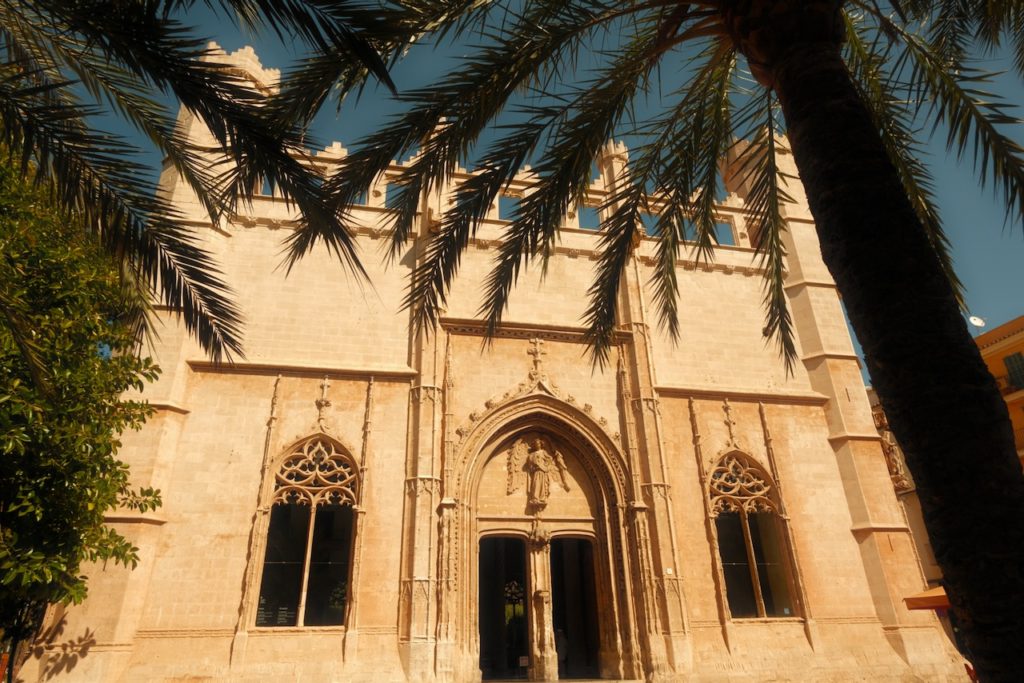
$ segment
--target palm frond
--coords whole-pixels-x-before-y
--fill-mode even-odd
[[[417,146],[422,146],[417,155],[396,180],[398,190],[390,206],[392,226],[391,257],[398,256],[408,239],[422,192],[431,192],[442,186],[485,128],[503,109],[517,91],[531,83],[541,65],[557,60],[567,51],[571,52],[591,27],[599,23],[601,15],[571,5],[551,16],[526,15],[503,36],[495,36],[493,44],[481,47],[478,55],[432,88],[413,90],[402,94],[399,99],[410,105],[410,109],[364,141],[343,160],[327,186],[339,207],[347,206],[363,193],[391,160],[403,156]],[[314,234],[307,237],[296,237],[292,244],[291,262],[298,258],[322,237]],[[303,226],[299,232],[315,230],[315,226]],[[541,31],[537,30],[539,21],[546,21]]]
[[[311,52],[286,74],[282,91],[275,97],[273,105],[284,120],[310,120],[332,93],[339,109],[344,100],[352,91],[365,85],[367,75],[372,72],[397,96],[397,91],[389,79],[370,66],[370,61],[384,60],[397,61],[416,41],[427,33],[437,42],[443,41],[448,34],[459,36],[467,29],[478,25],[489,12],[501,5],[485,0],[432,0],[428,2],[404,2],[398,7],[352,3],[344,3],[344,12],[335,18],[361,41],[356,51],[350,40],[313,40]],[[367,46],[374,54],[363,54]]]
[[[646,201],[623,203],[616,207],[604,222],[598,245],[599,257],[594,280],[588,290],[588,306],[584,314],[587,330],[585,338],[592,352],[592,359],[597,366],[603,368],[609,360],[609,351],[616,326],[619,292],[623,274],[639,238],[638,229],[641,208],[646,208]]]
[[[675,254],[688,222],[685,207],[690,207],[698,225],[697,253],[713,259],[714,223],[714,204],[720,159],[728,148],[730,129],[728,88],[735,66],[735,53],[727,41],[711,41],[702,56],[706,60],[684,90],[681,105],[673,119],[643,151],[639,162],[630,170],[639,173],[629,179],[629,189],[621,196],[609,198],[609,205],[618,204],[605,222],[595,280],[588,293],[590,302],[584,318],[588,328],[587,339],[597,363],[603,366],[612,343],[617,315],[618,292],[625,266],[639,237],[640,213],[649,211],[647,188],[649,180],[655,180],[668,203],[656,226],[660,244],[655,276],[659,281],[656,291],[660,319],[675,339],[678,334]],[[663,148],[671,141],[672,152],[666,155]]]
[[[302,40],[321,54],[333,54],[342,66],[353,66],[367,73],[371,73],[392,92],[396,91],[383,56],[374,46],[372,37],[384,33],[391,34],[398,27],[390,20],[395,13],[380,5],[355,0],[204,0],[205,4],[235,18],[242,27],[254,33],[271,32],[283,41]],[[197,3],[193,0],[171,0],[162,4],[162,14],[166,17],[176,11],[188,10]]]
[[[405,0],[401,3],[404,14],[404,21],[406,25],[407,39],[411,42],[428,33],[435,41],[441,41],[450,36],[458,37],[475,28],[481,28],[485,19],[492,10],[501,9],[500,3],[495,3],[491,0]]]
[[[497,254],[495,266],[485,281],[484,300],[478,313],[485,318],[488,332],[492,335],[496,331],[522,267],[537,257],[546,260],[563,219],[570,207],[582,201],[589,185],[591,165],[605,143],[612,138],[617,126],[638,93],[643,92],[648,75],[657,67],[659,55],[673,46],[662,39],[657,22],[649,22],[645,25],[635,24],[636,36],[616,52],[605,69],[579,91],[572,112],[552,134],[552,141],[535,169],[538,179],[533,191],[521,201],[515,218],[507,230]],[[609,257],[608,268],[619,262]]]
[[[1024,6],[1017,0],[904,0],[901,4],[906,10],[906,14],[921,30],[927,37],[928,44],[951,69],[959,68],[959,64],[965,59],[969,48],[997,49],[1007,42],[1011,45],[1014,55],[1014,65],[1019,75],[1024,76]],[[883,24],[889,19],[880,10],[871,14]]]
[[[203,161],[205,150],[197,149],[177,127],[173,115],[161,104],[147,94],[138,79],[108,60],[91,52],[86,44],[66,31],[47,31],[45,25],[38,24],[32,29],[19,32],[20,26],[9,26],[14,42],[25,49],[33,64],[46,65],[48,71],[58,75],[63,67],[73,74],[95,100],[104,101],[145,135],[177,169],[215,223],[232,209],[224,191],[220,188],[208,162]]]
[[[714,256],[714,247],[717,243],[715,205],[718,191],[719,165],[731,145],[732,123],[730,119],[730,85],[735,67],[735,53],[723,45],[716,54],[716,58],[708,64],[711,68],[690,95],[699,106],[695,109],[692,124],[700,134],[700,138],[691,140],[691,153],[695,154],[694,175],[694,189],[697,195],[693,200],[692,216],[696,241],[695,248],[697,259],[713,260]]]
[[[678,294],[676,274],[676,259],[692,215],[691,203],[701,179],[706,180],[710,171],[713,184],[717,171],[717,157],[707,169],[700,164],[708,159],[703,149],[706,145],[717,148],[728,139],[728,113],[720,108],[722,93],[714,86],[727,83],[735,65],[735,52],[728,41],[714,40],[690,61],[692,76],[679,91],[677,104],[639,131],[650,140],[633,151],[634,157],[628,168],[628,177],[621,179],[617,186],[623,188],[608,199],[610,205],[627,206],[634,216],[648,210],[647,191],[656,190],[661,196],[660,209],[653,233],[658,241],[655,269],[651,278],[660,324],[674,340],[678,338]],[[595,346],[610,345],[612,328],[604,324],[605,333],[594,338]],[[709,136],[709,128],[723,137]],[[609,277],[602,277],[610,285]]]
[[[438,234],[431,237],[424,249],[424,255],[413,271],[404,305],[411,310],[413,327],[417,330],[429,329],[437,320],[440,308],[444,305],[451,283],[458,271],[461,255],[479,225],[500,193],[516,175],[529,155],[536,147],[548,126],[566,113],[568,107],[535,107],[531,119],[519,125],[510,126],[511,132],[494,143],[478,164],[478,171],[461,185],[453,207],[445,213]]]
[[[224,164],[216,182],[230,200],[241,198],[249,201],[265,178],[299,208],[305,220],[332,233],[330,245],[353,274],[365,277],[353,240],[327,202],[319,175],[313,171],[305,149],[306,131],[297,123],[288,126],[264,106],[267,102],[266,94],[258,91],[247,78],[225,64],[196,38],[192,29],[157,12],[158,7],[119,3],[112,11],[119,12],[118,21],[112,22],[101,14],[109,5],[95,0],[69,4],[48,0],[32,0],[33,4],[72,27],[97,51],[118,62],[123,69],[160,89],[174,94],[181,103],[202,120],[231,164]],[[124,30],[111,30],[111,26],[125,26]]]
[[[885,150],[897,173],[961,306],[964,306],[963,285],[953,267],[949,241],[944,232],[932,189],[933,182],[926,166],[921,160],[923,153],[912,129],[912,114],[897,95],[902,84],[893,82],[893,77],[885,73],[884,68],[888,51],[882,52],[879,41],[870,41],[866,29],[847,14],[847,38],[846,57],[854,83],[878,130]]]
[[[50,184],[59,204],[78,213],[109,252],[119,257],[121,263],[180,313],[188,330],[196,334],[202,346],[217,360],[241,352],[240,331],[241,319],[236,308],[228,302],[230,292],[211,260],[188,229],[182,226],[174,209],[159,198],[149,195],[136,181],[146,170],[132,161],[132,148],[114,136],[89,130],[82,120],[93,112],[78,105],[66,84],[49,82],[43,72],[26,72],[21,63],[0,63],[0,131],[7,148],[20,151],[23,168],[27,170],[33,160],[37,178]]]
[[[937,58],[946,64],[948,69],[954,69],[964,62],[972,37],[976,15],[973,11],[975,2],[971,0],[940,0],[931,12],[932,20],[929,33],[929,42]]]
[[[765,90],[745,104],[735,116],[737,129],[740,133],[734,171],[742,182],[749,187],[746,203],[750,223],[748,227],[760,264],[765,270],[762,302],[766,312],[766,322],[763,332],[766,339],[773,339],[783,360],[787,374],[792,374],[796,359],[795,332],[785,293],[785,249],[781,234],[786,228],[781,205],[794,199],[783,189],[788,180],[795,180],[782,172],[777,163],[779,151],[778,123],[776,119],[778,106],[772,91]]]
[[[928,111],[934,118],[936,128],[943,123],[948,127],[947,148],[956,153],[958,159],[962,159],[969,149],[973,157],[975,168],[983,185],[988,184],[989,174],[1006,199],[1008,213],[1024,219],[1024,149],[999,130],[999,126],[1018,126],[1024,120],[1009,113],[1011,105],[997,95],[978,88],[992,80],[994,74],[964,65],[957,73],[948,72],[924,40],[888,20],[884,20],[886,30],[900,37],[901,51],[894,60],[893,71],[899,73],[905,66],[909,71],[908,80],[916,87],[922,88],[928,97]]]

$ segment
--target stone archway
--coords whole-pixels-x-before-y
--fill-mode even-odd
[[[452,493],[443,502],[440,559],[459,580],[443,583],[449,590],[440,594],[440,634],[448,633],[459,660],[460,678],[480,677],[481,667],[479,568],[481,539],[499,537],[522,539],[526,548],[526,589],[525,608],[528,620],[529,651],[525,669],[530,680],[556,680],[559,676],[558,644],[555,632],[552,600],[551,539],[580,539],[586,541],[592,568],[592,579],[598,605],[594,673],[603,678],[630,678],[641,674],[637,654],[624,648],[634,618],[629,581],[630,570],[622,516],[628,483],[620,450],[602,426],[585,412],[545,392],[534,392],[491,407],[462,438],[445,490]]]

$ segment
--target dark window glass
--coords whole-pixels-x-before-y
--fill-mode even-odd
[[[1004,358],[1004,364],[1008,373],[1010,383],[1017,389],[1024,389],[1024,354],[1018,352]]]
[[[353,535],[354,513],[350,506],[330,505],[315,508],[294,504],[277,504],[272,507],[256,621],[256,626],[326,626],[343,624],[349,595],[348,578]],[[298,614],[305,604],[301,620]]]
[[[348,569],[352,535],[352,508],[348,506],[330,505],[317,508],[312,540],[304,622],[306,626],[340,625],[344,623],[344,617],[348,594]]]
[[[480,540],[478,609],[479,615],[480,655],[479,664],[483,680],[522,679],[526,677],[526,667],[522,664],[529,655],[529,645],[526,610],[528,595],[528,586],[526,570],[526,547],[523,539],[503,537],[489,537]]]
[[[782,553],[782,544],[779,535],[777,518],[771,514],[752,514],[747,517],[751,539],[755,554],[758,577],[765,609],[765,616],[772,617],[792,616],[793,612],[789,589],[789,583]]]
[[[289,505],[274,505],[271,510],[263,575],[260,591],[256,622],[257,626],[296,626],[303,579],[303,569],[308,536],[310,510],[309,506]]]
[[[716,519],[719,549],[726,586],[726,591],[730,612],[734,618],[758,617],[758,610],[752,582],[751,572],[740,514],[733,512],[722,512]]]

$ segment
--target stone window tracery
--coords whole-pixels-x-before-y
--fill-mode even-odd
[[[717,540],[729,609],[733,618],[753,618],[794,616],[790,576],[790,561],[780,524],[778,503],[771,478],[750,458],[739,452],[732,452],[724,456],[710,472],[708,493],[717,532]]]
[[[333,440],[323,434],[301,441],[288,452],[275,471],[256,623],[259,627],[308,626],[343,626],[348,602],[350,566],[355,529],[354,507],[358,500],[358,469],[352,458]]]
[[[273,503],[282,503],[318,506],[322,504],[341,505],[352,505],[356,504],[357,468],[348,455],[338,449],[333,441],[322,438],[315,438],[306,441],[292,451],[284,460],[275,476]]]

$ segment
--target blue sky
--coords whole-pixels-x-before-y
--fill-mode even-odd
[[[956,268],[965,286],[970,313],[986,319],[988,329],[1024,314],[1024,228],[1019,220],[1007,223],[1001,199],[991,191],[981,189],[969,159],[960,164],[946,154],[944,132],[940,128],[927,147],[942,218],[952,244]],[[389,114],[400,110],[383,89],[370,85],[358,102],[348,101],[339,115],[332,104],[327,104],[316,121],[314,132],[324,147],[335,139],[350,148]],[[254,45],[264,66],[284,69],[299,56],[291,48],[275,41],[243,36],[231,26],[203,9],[192,13],[185,21],[197,27],[230,52],[246,45]],[[400,89],[428,83],[453,65],[451,48],[439,53],[424,45],[396,68],[392,75]],[[1024,84],[1018,76],[1008,72],[998,79],[994,89],[1013,104],[1024,105]],[[1010,62],[1003,56],[996,56],[983,64],[990,69],[1008,69]],[[1024,144],[1023,127],[1010,132],[1019,143]],[[1023,110],[1014,113],[1024,117]]]

